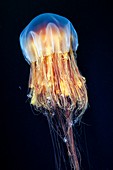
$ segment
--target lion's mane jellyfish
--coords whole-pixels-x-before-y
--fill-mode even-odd
[[[45,13],[38,16],[31,21],[28,25],[22,32],[20,36],[20,42],[21,48],[25,58],[30,65],[30,69],[29,86],[30,91],[28,95],[31,105],[33,105],[36,110],[44,113],[47,117],[49,124],[54,146],[59,152],[59,154],[56,154],[55,157],[57,164],[57,169],[61,169],[61,163],[60,159],[61,151],[61,146],[59,143],[57,144],[54,143],[55,137],[54,139],[55,134],[59,136],[66,144],[67,149],[67,153],[69,157],[70,167],[75,170],[80,170],[80,159],[75,137],[74,138],[73,128],[80,119],[86,110],[88,101],[86,88],[85,83],[85,79],[80,73],[77,66],[76,57],[76,53],[78,45],[78,37],[76,32],[73,26],[69,20],[61,16],[54,14],[49,13]],[[58,140],[57,136],[56,143]]]

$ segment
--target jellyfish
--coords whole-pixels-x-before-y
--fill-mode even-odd
[[[87,91],[86,86],[86,79],[81,74],[78,68],[76,59],[77,55],[76,53],[78,46],[78,38],[77,33],[72,24],[68,19],[59,15],[50,13],[45,13],[39,15],[32,20],[22,32],[20,35],[20,45],[25,59],[30,66],[29,87],[29,92],[28,96],[30,103],[36,111],[42,112],[47,118],[49,125],[51,128],[50,130],[55,132],[62,140],[66,145],[68,155],[71,169],[80,170],[80,162],[79,157],[78,150],[74,136],[73,128],[81,119],[87,107],[88,101]],[[60,162],[56,169],[61,169]],[[59,162],[59,156],[56,156],[57,162]],[[58,149],[60,151],[60,145]]]

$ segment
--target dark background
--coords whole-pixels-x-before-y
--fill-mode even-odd
[[[1,129],[0,140],[2,143],[0,146],[1,161],[0,165],[2,170],[55,170],[53,149],[48,124],[46,118],[43,114],[36,116],[33,113],[27,99],[28,88],[29,66],[24,59],[19,44],[19,36],[21,32],[30,21],[36,16],[42,13],[49,12],[55,13],[63,16],[69,19],[74,26],[78,34],[79,42],[77,62],[82,75],[86,77],[89,100],[89,106],[82,120],[85,124],[82,123],[82,132],[80,137],[83,150],[81,154],[82,158],[82,170],[113,170],[113,84],[113,18],[112,5],[109,1],[85,0],[74,1],[70,0],[69,1],[63,0],[36,0],[32,1],[28,0],[23,0],[15,1],[12,0],[8,1],[2,1],[2,16],[0,24],[1,42],[1,82],[2,87],[1,90],[1,102],[0,121]]]

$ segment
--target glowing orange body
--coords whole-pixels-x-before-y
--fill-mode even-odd
[[[31,63],[31,71],[29,85],[30,88],[33,89],[33,96],[31,101],[31,105],[32,104],[38,107],[42,106],[46,108],[46,109],[50,109],[50,105],[56,108],[56,104],[61,108],[65,110],[67,107],[71,112],[76,106],[76,102],[81,102],[81,106],[82,108],[85,103],[84,102],[87,96],[83,93],[85,93],[85,88],[84,84],[85,80],[80,74],[76,65],[74,58],[74,56],[67,53],[63,54],[57,54],[59,55],[54,54],[49,56],[45,56],[41,58],[39,58],[37,62],[35,62]],[[69,105],[68,100],[67,96],[68,97],[69,97],[71,101]]]

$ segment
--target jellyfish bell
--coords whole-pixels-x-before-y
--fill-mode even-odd
[[[33,62],[37,60],[37,57],[52,55],[54,53],[65,53],[70,51],[70,47],[71,49],[72,47],[73,51],[76,51],[78,46],[78,37],[76,32],[73,26],[69,20],[64,17],[54,14],[48,13],[44,13],[46,14],[42,14],[34,18],[22,32],[20,36],[20,42],[21,48],[23,52],[25,58],[28,62],[29,63]]]

